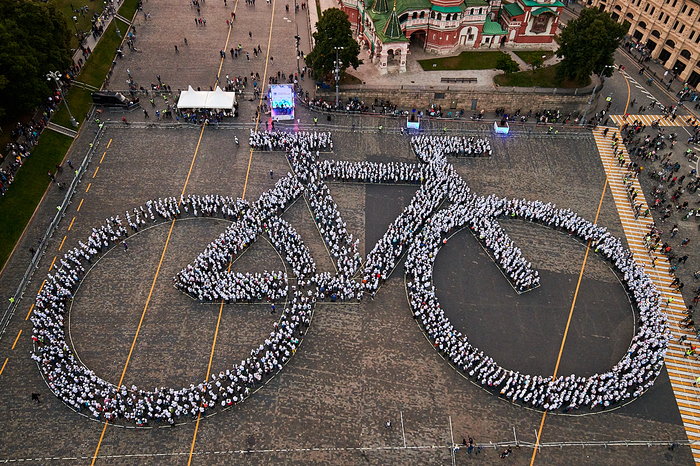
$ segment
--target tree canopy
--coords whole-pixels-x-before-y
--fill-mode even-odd
[[[28,0],[0,0],[0,118],[11,109],[12,113],[20,114],[31,110],[41,103],[43,98],[48,96],[53,85],[48,83],[45,75],[50,71],[63,71],[71,64],[70,43],[70,33],[63,13],[59,11],[54,2],[45,3]]]
[[[623,25],[613,21],[607,12],[602,12],[594,8],[583,9],[578,19],[569,22],[562,32],[560,38],[560,47],[556,54],[560,57],[564,57],[557,70],[557,78],[567,78],[582,84],[587,82],[592,73],[603,74],[607,76],[612,76],[612,69],[605,66],[614,66],[614,53],[628,29],[630,25]]]
[[[359,57],[360,48],[358,42],[353,39],[350,22],[346,13],[336,7],[324,11],[320,19],[316,24],[317,31],[313,35],[315,42],[315,46],[311,53],[306,55],[306,63],[313,69],[313,78],[318,80],[333,72],[336,55],[335,47],[344,47],[337,53],[342,64],[340,68],[344,72],[351,65],[355,70],[362,62]]]
[[[502,70],[507,74],[511,74],[520,70],[519,64],[514,60],[513,60],[511,56],[505,53],[503,53],[497,60],[496,65],[496,69]]]

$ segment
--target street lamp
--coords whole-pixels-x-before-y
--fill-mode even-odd
[[[298,23],[297,26],[297,33],[294,37],[296,42],[296,48],[297,68],[297,75],[300,76],[300,61],[299,63],[300,57],[300,48],[299,50],[300,44],[300,38],[298,30]]]
[[[55,82],[57,90],[59,91],[63,100],[69,115],[72,126],[77,128],[79,123],[75,120],[70,111],[66,100],[65,95],[62,90],[59,82],[59,78],[61,75],[61,73],[57,71],[54,72],[50,72],[46,75],[47,81],[51,81],[53,79]]]
[[[582,118],[581,119],[579,126],[584,126],[585,122],[586,115],[592,102],[594,96],[598,86],[597,82],[593,90],[588,102]],[[606,68],[614,68],[614,66],[612,65],[605,65],[598,76],[604,72]]]
[[[334,47],[336,54],[336,59],[334,63],[335,68],[334,68],[336,88],[336,93],[335,106],[337,110],[339,103],[339,81],[340,67],[342,66],[342,62],[339,59],[339,50],[343,50],[345,47],[338,47]]]

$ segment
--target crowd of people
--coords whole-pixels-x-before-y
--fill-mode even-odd
[[[449,188],[456,202],[450,209],[440,210],[422,232],[420,240],[412,243],[406,261],[410,301],[414,314],[437,349],[458,368],[486,388],[510,400],[543,409],[568,411],[582,407],[603,408],[639,396],[652,385],[662,367],[669,336],[668,327],[661,306],[660,295],[642,267],[635,263],[630,252],[603,228],[589,222],[569,210],[557,209],[555,205],[534,201],[500,199],[494,196],[477,197],[466,190],[459,195],[460,183],[456,183]],[[440,306],[432,282],[432,269],[434,260],[447,234],[457,228],[472,227],[476,218],[490,217],[494,223],[497,218],[520,218],[563,230],[591,242],[591,246],[611,262],[624,278],[628,290],[634,299],[639,316],[640,326],[626,354],[610,371],[588,377],[566,376],[551,377],[533,376],[506,369],[470,343],[451,323]],[[515,278],[535,276],[528,266],[518,273]]]
[[[461,137],[457,136],[436,138],[438,137],[421,135],[412,138],[412,145],[415,152],[426,152],[438,151],[444,156],[467,157],[471,157],[492,156],[492,151],[490,142],[487,138],[469,137]]]
[[[668,339],[667,327],[654,284],[614,236],[572,212],[539,202],[476,196],[448,162],[445,155],[455,153],[454,138],[414,138],[412,146],[422,164],[378,164],[320,161],[319,151],[333,147],[329,133],[250,133],[251,146],[259,150],[286,150],[293,172],[282,177],[254,203],[222,196],[182,196],[157,199],[126,213],[125,221],[118,216],[110,218],[61,258],[37,296],[32,318],[35,347],[33,355],[53,392],[73,409],[102,420],[124,419],[141,427],[156,422],[173,423],[241,402],[281,368],[296,351],[311,320],[314,304],[319,300],[341,301],[360,300],[365,293],[373,297],[405,252],[411,310],[437,348],[456,366],[483,385],[509,399],[548,410],[604,407],[640,395],[658,376]],[[539,277],[498,224],[498,219],[515,217],[559,228],[588,241],[621,272],[638,309],[640,326],[626,355],[610,371],[586,378],[530,376],[502,368],[453,327],[438,303],[432,283],[433,262],[449,231],[467,226],[479,238],[517,289],[523,290],[538,284]],[[160,387],[150,391],[108,383],[78,361],[66,341],[64,325],[69,304],[85,272],[85,265],[124,241],[146,224],[173,220],[186,216],[220,216],[233,223],[173,279],[175,288],[203,302],[267,302],[284,302],[280,317],[265,341],[250,351],[250,356],[204,381],[179,389]],[[363,264],[353,236],[349,233],[324,181],[331,179],[353,182],[421,182],[417,194],[374,247]],[[317,225],[338,271],[318,273],[312,257],[297,231],[280,216],[301,195],[308,199]],[[228,265],[260,236],[265,234],[292,271],[276,271],[253,274],[228,272]],[[484,148],[486,143],[475,138],[468,143]],[[354,276],[363,269],[361,284]],[[451,208],[440,209],[446,200]]]
[[[286,229],[271,222],[285,223],[277,217],[283,207],[300,194],[300,187],[292,175],[279,180],[274,188],[252,206],[242,200],[219,196],[192,196],[154,200],[133,211],[133,220],[124,223],[118,216],[108,219],[100,228],[94,228],[86,243],[80,241],[78,247],[68,251],[48,277],[37,298],[32,318],[35,349],[32,356],[42,371],[51,390],[73,409],[96,419],[111,420],[122,418],[142,427],[156,421],[173,424],[184,418],[205,413],[217,407],[223,408],[241,402],[268,377],[280,370],[293,354],[310,322],[312,308],[317,295],[306,292],[307,282],[301,278],[311,276],[315,271],[310,254],[297,233],[288,224]],[[105,381],[79,362],[66,342],[64,325],[69,304],[78,285],[85,275],[84,260],[89,263],[96,257],[119,245],[128,235],[128,226],[137,232],[139,225],[178,218],[186,215],[199,216],[222,216],[235,222],[191,265],[175,276],[175,286],[191,294],[214,292],[203,299],[248,300],[280,300],[287,295],[287,278],[284,272],[225,275],[222,271],[234,255],[270,228],[276,232],[269,237],[275,246],[287,259],[299,280],[269,336],[242,361],[198,384],[180,389],[157,388],[152,391],[141,390],[134,386],[115,386]],[[132,218],[132,212],[127,212],[127,218]]]

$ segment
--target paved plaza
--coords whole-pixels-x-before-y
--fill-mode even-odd
[[[0,375],[0,463],[21,461],[33,464],[90,464],[99,447],[95,464],[440,464],[495,463],[530,464],[533,450],[516,443],[535,444],[543,413],[513,404],[477,386],[442,359],[411,316],[401,264],[373,298],[366,297],[359,303],[318,303],[302,345],[284,369],[241,405],[175,426],[155,425],[146,429],[104,424],[73,411],[52,395],[30,355],[32,349],[30,313],[33,300],[54,260],[107,219],[159,197],[216,194],[255,200],[291,169],[285,153],[251,151],[247,141],[258,102],[245,92],[237,122],[217,128],[145,126],[137,112],[127,115],[134,125],[106,124],[96,147],[92,161],[0,345],[0,364],[7,361]],[[73,300],[67,325],[69,340],[83,363],[108,382],[145,387],[181,387],[204,380],[209,364],[214,374],[245,358],[276,320],[267,304],[224,305],[218,322],[220,304],[203,304],[174,289],[171,279],[224,230],[230,221],[212,217],[153,223],[100,258],[88,272]],[[434,280],[438,296],[456,327],[507,369],[546,376],[553,373],[587,246],[560,232],[520,220],[503,221],[503,227],[543,278],[541,288],[518,295],[467,229],[452,236],[436,259]],[[144,88],[159,76],[174,89],[213,86],[218,75],[266,75],[296,68],[293,37],[298,23],[308,51],[307,12],[286,13],[284,3],[206,2],[201,12],[208,25],[194,26],[195,11],[184,1],[149,0],[136,24],[138,53],[129,53],[116,65],[114,75],[126,80],[126,69]],[[627,241],[593,136],[587,131],[562,131],[557,135],[520,131],[504,139],[491,134],[487,124],[449,123],[448,134],[478,134],[491,140],[493,157],[448,159],[475,193],[550,202],[575,211]],[[635,401],[607,412],[549,413],[544,423],[535,464],[692,464],[694,458],[686,445],[669,450],[669,444],[688,440],[665,369],[653,387]],[[589,376],[609,369],[626,353],[638,320],[618,276],[595,254],[587,260],[558,373]],[[349,231],[359,239],[359,251],[364,257],[411,199],[417,187],[329,182],[330,190]],[[320,157],[338,160],[417,163],[408,136],[395,131],[400,121],[334,115],[332,122],[323,118],[318,128],[331,131],[335,150]],[[50,190],[0,281],[0,290],[13,290],[28,264],[29,251],[53,217],[62,193]],[[303,197],[282,215],[301,235],[320,271],[332,271],[334,266]],[[286,270],[287,266],[270,243],[260,237],[232,266],[231,271]],[[240,43],[244,48],[262,45],[262,57],[220,60],[218,52]],[[99,125],[83,127],[68,157],[75,161],[86,153]],[[477,456],[450,448],[469,436],[486,448]],[[313,130],[314,115],[300,108],[297,123],[285,129]],[[507,460],[497,458],[507,443],[515,448]],[[236,18],[230,34],[225,22],[235,8]],[[119,121],[122,115],[103,113],[103,120]],[[592,442],[612,442],[607,446],[572,446]],[[40,393],[41,404],[32,401],[31,393]]]

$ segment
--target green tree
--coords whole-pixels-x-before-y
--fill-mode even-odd
[[[519,64],[509,55],[504,52],[497,60],[496,65],[496,69],[502,70],[507,74],[511,74],[520,70]]]
[[[538,56],[531,59],[530,63],[529,63],[532,68],[533,71],[543,66],[544,62],[543,58],[540,56]]]
[[[560,47],[557,52],[558,57],[564,57],[557,69],[557,75],[558,79],[567,78],[581,84],[586,84],[592,73],[602,73],[606,76],[612,76],[612,69],[605,67],[614,65],[614,53],[630,26],[614,22],[607,12],[601,12],[595,8],[589,8],[583,10],[578,18],[569,22],[562,32],[560,38]]]
[[[324,11],[320,19],[316,24],[317,31],[313,35],[315,42],[315,47],[306,57],[306,63],[313,69],[313,78],[319,80],[333,72],[336,55],[335,47],[344,47],[337,53],[342,64],[340,68],[343,73],[351,65],[355,70],[362,62],[359,57],[360,48],[358,42],[353,39],[350,22],[346,13],[336,7]]]
[[[53,84],[48,83],[45,76],[48,71],[62,71],[70,65],[70,33],[64,15],[57,8],[54,2],[45,3],[28,0],[0,0],[0,117],[10,110],[15,115],[29,111],[37,106],[50,94]]]

